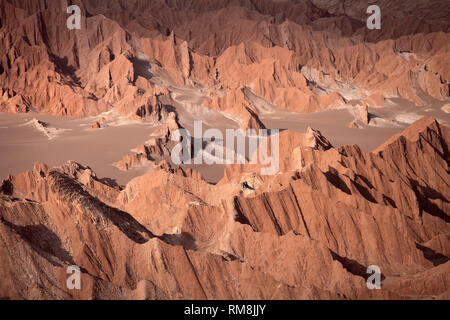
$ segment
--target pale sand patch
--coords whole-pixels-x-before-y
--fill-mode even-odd
[[[409,124],[411,124],[423,117],[424,116],[413,113],[410,113],[408,114],[400,114],[394,117],[394,120],[398,122]]]
[[[52,166],[58,166],[72,160],[92,168],[100,178],[107,177],[114,179],[120,184],[124,184],[133,178],[148,172],[152,168],[141,168],[127,172],[123,172],[112,166],[112,163],[120,159],[138,144],[143,144],[154,130],[152,126],[140,124],[133,124],[116,127],[109,127],[102,130],[86,130],[79,125],[89,123],[91,119],[75,119],[42,115],[32,115],[37,119],[68,131],[61,132],[50,141],[46,135],[38,133],[33,126],[21,126],[31,115],[21,115],[0,113],[0,126],[8,126],[0,135],[0,180],[5,178],[9,174],[16,174],[32,169],[35,162],[39,161]]]
[[[445,105],[440,109],[446,113],[450,113],[450,103]]]
[[[24,124],[21,126],[30,126],[34,128],[42,133],[50,140],[54,138],[63,132],[71,130],[72,129],[64,129],[56,128],[52,126],[48,123],[41,121],[35,118],[32,118],[34,119],[28,121]]]
[[[30,115],[16,115],[0,113],[0,127],[6,127],[0,136],[0,179],[5,178],[9,173],[15,174],[31,169],[37,160],[52,166],[61,165],[70,160],[89,166],[101,177],[108,177],[114,179],[120,184],[124,184],[133,178],[152,170],[152,166],[146,166],[123,172],[111,165],[124,157],[130,150],[147,141],[155,127],[150,125],[128,123],[117,126],[107,127],[102,130],[85,130],[85,126],[91,125],[92,119],[76,119],[38,115],[31,116],[59,128],[72,130],[62,132],[55,138],[50,140],[45,136],[37,133],[35,128],[28,126],[19,127]],[[370,125],[360,125],[361,129],[348,128],[349,124],[354,120],[354,116],[349,112],[349,108],[338,110],[334,109],[308,114],[296,114],[278,109],[261,115],[261,120],[268,129],[287,129],[303,133],[310,127],[319,130],[335,147],[358,144],[363,151],[373,151],[392,136],[404,130],[412,121],[425,115],[437,118],[440,123],[448,127],[450,120],[449,114],[442,110],[443,102],[431,104],[425,108],[420,108],[403,99],[387,99],[382,108],[368,108],[372,118]],[[226,118],[223,114],[213,111],[201,112],[203,107],[176,101],[174,106],[179,116],[181,124],[192,133],[194,121],[204,120],[203,132],[210,128],[216,128],[222,131],[237,128],[236,122]],[[222,178],[225,165],[209,165],[203,164],[184,166],[200,171],[207,181],[216,182]]]

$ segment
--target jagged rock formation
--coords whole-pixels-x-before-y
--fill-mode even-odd
[[[91,129],[100,129],[101,127],[101,125],[99,121],[94,122],[91,126]]]
[[[358,123],[363,123],[361,124],[368,125],[370,122],[370,116],[367,104],[364,104],[360,105],[356,105],[352,111],[354,115],[355,120],[350,123],[349,127],[352,128],[357,128],[359,127]]]
[[[379,1],[383,16],[383,27],[380,31],[368,30],[365,24],[368,0],[343,6],[339,1],[280,1],[265,0],[172,2],[139,0],[132,3],[90,0],[74,1],[82,10],[82,29],[73,31],[63,27],[67,18],[65,2],[7,0],[2,3],[1,11],[0,48],[5,53],[0,61],[0,91],[9,92],[0,104],[1,111],[24,112],[32,110],[61,115],[90,116],[113,110],[120,115],[142,115],[142,108],[155,107],[155,100],[162,95],[172,105],[173,86],[181,86],[202,92],[203,99],[197,103],[223,112],[238,120],[243,128],[258,128],[262,125],[258,119],[259,112],[244,89],[276,107],[302,113],[341,106],[353,99],[365,100],[371,107],[381,104],[385,97],[403,97],[422,107],[426,103],[419,91],[441,100],[449,98],[449,62],[448,7],[445,1],[436,0],[425,6],[421,1],[412,1],[404,7],[391,0]]]
[[[171,141],[171,136],[174,131],[181,128],[181,127],[177,120],[175,113],[172,112],[167,115],[165,122],[156,131],[152,133],[151,138],[144,144],[138,146],[132,150],[134,154],[128,154],[121,160],[112,164],[121,170],[126,171],[134,167],[137,167],[145,165],[154,165],[165,159],[170,159],[172,149],[176,143],[175,141]]]
[[[16,93],[14,90],[0,88],[0,111],[4,112],[17,113],[24,113],[28,112],[30,107],[30,103],[21,95]]]
[[[24,124],[23,126],[31,126],[33,127],[43,134],[50,140],[54,138],[60,133],[67,130],[68,129],[62,129],[56,128],[45,122],[39,120],[35,118],[33,118]]]
[[[261,175],[264,164],[233,164],[224,167],[224,177],[216,185],[207,182],[199,171],[171,164],[172,133],[198,118],[221,130],[228,126],[245,130],[271,127],[264,117],[275,113],[274,118],[335,108],[348,108],[355,116],[349,127],[360,128],[380,124],[374,112],[392,98],[404,98],[419,108],[435,102],[443,112],[449,113],[450,67],[449,5],[447,0],[377,1],[383,14],[381,31],[366,29],[366,8],[374,1],[306,0],[207,0],[185,1],[159,0],[61,0],[2,0],[0,10],[0,112],[19,113],[34,112],[88,119],[85,135],[107,133],[108,127],[134,123],[154,129],[150,139],[112,165],[124,171],[144,165],[152,169],[121,187],[112,179],[98,177],[90,167],[71,161],[53,168],[38,162],[31,171],[9,176],[0,184],[0,299],[439,299],[450,299],[450,246],[449,129],[431,118],[424,117],[371,152],[363,152],[357,145],[336,147],[318,130],[309,127],[304,134],[282,129],[279,136],[279,170],[274,175]],[[367,266],[380,266],[383,282],[381,291],[366,288]],[[81,30],[66,29],[67,5],[78,5],[81,9]],[[67,266],[78,265],[82,271],[81,290],[67,289]],[[52,140],[62,130],[35,118],[28,122]],[[278,143],[271,135],[267,143]]]
[[[67,299],[91,298],[208,299],[361,299],[418,298],[449,299],[450,246],[448,169],[450,132],[433,119],[423,118],[372,152],[363,152],[356,146],[335,148],[317,131],[309,128],[306,135],[285,131],[280,134],[280,147],[298,151],[282,154],[279,175],[259,176],[258,166],[242,165],[240,171],[230,166],[223,180],[216,185],[208,184],[196,171],[179,169],[164,161],[152,172],[134,179],[123,188],[97,178],[90,168],[71,162],[61,167],[49,168],[43,164],[36,164],[34,170],[6,178],[0,188],[0,277],[0,297],[38,299],[48,298]],[[382,290],[369,290],[366,286],[366,267],[373,264],[378,265],[384,274]],[[65,287],[67,266],[76,264],[82,269],[82,290],[69,290]]]

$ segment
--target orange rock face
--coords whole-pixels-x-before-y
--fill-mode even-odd
[[[135,115],[154,103],[148,102],[161,94],[169,97],[170,85],[202,87],[204,106],[225,112],[240,121],[243,128],[260,127],[257,108],[249,97],[241,93],[243,88],[278,108],[304,113],[343,106],[351,99],[362,99],[371,106],[380,106],[385,98],[402,97],[421,107],[427,103],[418,90],[442,101],[449,97],[449,42],[448,27],[438,5],[445,7],[445,1],[437,1],[427,10],[413,0],[408,11],[391,0],[380,1],[384,13],[382,31],[375,33],[365,27],[365,1],[355,4],[343,13],[339,5],[322,1],[305,2],[241,1],[239,6],[228,7],[225,1],[216,1],[212,4],[201,1],[187,5],[169,5],[163,1],[137,1],[135,5],[121,5],[116,1],[83,0],[78,2],[83,15],[81,30],[72,31],[65,27],[67,16],[61,14],[61,3],[44,4],[40,0],[29,0],[24,3],[10,0],[2,3],[1,17],[0,47],[3,54],[0,63],[0,110],[10,112],[24,112],[35,110],[53,114],[79,117],[96,115],[113,109],[122,115]],[[288,12],[282,19],[277,12]]]
[[[298,148],[301,159],[295,154],[283,156],[283,168],[278,175],[260,177],[257,169],[246,167],[247,174],[235,172],[236,179],[229,176],[216,185],[208,184],[199,174],[163,163],[150,173],[134,179],[123,188],[97,178],[93,170],[72,162],[53,169],[37,162],[33,170],[4,180],[1,186],[0,206],[1,268],[2,281],[0,291],[1,297],[31,299],[125,298],[142,299],[332,299],[448,298],[450,233],[449,224],[448,152],[449,130],[430,118],[423,118],[373,152],[365,153],[356,146],[335,148],[318,132],[311,129],[303,136],[284,133],[280,140],[286,148]],[[82,288],[75,293],[65,288],[68,265],[78,265],[82,271]],[[368,265],[380,266],[384,286],[379,290],[369,290],[366,285]]]
[[[89,119],[82,135],[108,134],[108,128],[123,125],[147,126],[153,130],[128,153],[107,164],[124,171],[146,166],[149,172],[119,186],[112,178],[100,178],[88,165],[72,161],[53,167],[37,161],[32,170],[6,177],[0,184],[0,299],[450,299],[450,246],[449,129],[440,122],[449,113],[450,47],[448,0],[435,0],[430,6],[420,1],[377,0],[383,14],[381,30],[366,29],[366,8],[374,1],[324,1],[229,0],[165,1],[76,0],[69,2],[81,7],[81,30],[66,29],[66,1],[2,0],[0,10],[0,112],[45,114]],[[223,177],[217,184],[208,183],[201,171],[171,164],[172,135],[177,129],[190,128],[199,117],[208,128],[255,130],[270,128],[267,120],[289,120],[290,115],[307,114],[310,120],[321,111],[330,116],[325,123],[333,123],[333,109],[347,109],[351,113],[345,124],[355,135],[385,122],[373,115],[397,98],[420,110],[438,104],[439,120],[425,116],[369,153],[356,146],[337,146],[324,130],[308,124],[302,132],[281,129],[277,140],[270,135],[268,144],[279,143],[279,168],[274,175],[261,175],[262,164],[224,164]],[[28,130],[38,129],[55,140],[64,128],[54,127],[34,117]],[[82,275],[80,290],[69,289],[67,267],[78,266]],[[370,265],[380,269],[381,289],[369,288]]]

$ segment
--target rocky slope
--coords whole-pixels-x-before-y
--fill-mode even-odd
[[[0,13],[0,112],[46,114],[86,119],[86,132],[96,134],[110,127],[133,123],[153,129],[150,137],[135,144],[133,151],[112,164],[123,171],[146,165],[152,170],[122,186],[111,179],[98,177],[89,165],[71,161],[53,168],[37,161],[32,170],[7,178],[0,183],[0,299],[450,299],[450,246],[449,129],[433,118],[424,117],[371,152],[363,152],[357,145],[336,147],[315,127],[301,133],[282,129],[279,136],[279,171],[272,175],[260,175],[264,165],[225,165],[223,178],[216,184],[208,183],[197,169],[174,166],[169,160],[174,143],[170,134],[182,127],[192,131],[194,120],[204,120],[206,128],[259,129],[270,127],[269,115],[278,121],[297,113],[310,113],[335,108],[346,108],[352,113],[346,125],[356,130],[389,123],[372,112],[398,97],[415,108],[439,107],[440,116],[448,114],[450,82],[450,11],[447,0],[377,1],[382,11],[382,29],[368,31],[366,9],[373,1],[307,0],[151,0],[61,0],[1,0]],[[54,142],[65,128],[32,117],[24,125],[33,126]],[[80,31],[66,28],[68,4],[79,5],[82,14]],[[380,267],[383,281],[381,290],[368,290],[368,265]],[[68,265],[81,268],[81,290],[71,290],[66,285]]]
[[[216,185],[209,184],[195,171],[178,168],[163,162],[153,171],[121,187],[99,178],[88,168],[73,162],[54,169],[38,162],[31,171],[7,178],[0,187],[0,297],[18,299],[112,299],[391,299],[449,299],[450,247],[448,167],[450,132],[433,119],[423,118],[372,152],[363,152],[356,146],[335,148],[317,131],[310,129],[305,135],[284,131],[280,137],[281,148],[289,148],[295,152],[283,153],[279,175],[260,177],[257,165],[227,166],[225,178]],[[368,290],[366,269],[370,264],[382,268],[382,290]],[[77,264],[82,270],[81,290],[68,290],[66,267]]]
[[[1,111],[22,112],[33,110],[54,114],[80,117],[96,115],[112,110],[113,115],[142,118],[141,108],[157,109],[158,100],[172,106],[184,102],[173,97],[178,87],[199,93],[201,99],[194,103],[223,112],[238,121],[242,128],[259,127],[258,114],[268,112],[255,102],[254,95],[266,105],[303,113],[341,106],[354,99],[364,100],[372,107],[380,106],[386,97],[404,97],[419,106],[427,104],[421,92],[441,101],[449,98],[449,10],[446,1],[435,0],[426,4],[422,1],[410,1],[407,6],[391,0],[378,1],[384,17],[382,30],[367,30],[366,25],[368,0],[343,5],[341,1],[306,0],[302,1],[241,0],[189,1],[118,1],[79,0],[71,2],[80,6],[83,16],[81,30],[65,29],[67,2],[36,0],[22,1],[4,0],[0,10],[0,48],[3,53],[0,64]]]

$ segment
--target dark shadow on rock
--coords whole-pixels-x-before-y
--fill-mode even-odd
[[[416,195],[421,213],[425,212],[433,216],[437,217],[441,219],[447,223],[450,223],[450,216],[445,212],[437,205],[429,199],[434,199],[443,201],[443,202],[447,203],[449,202],[446,197],[437,191],[427,186],[425,187],[421,186],[418,182],[413,179],[409,179],[412,188]]]
[[[377,203],[376,199],[375,199],[367,188],[360,184],[356,181],[353,181],[354,185],[357,189],[360,194],[368,201],[373,203]]]
[[[368,112],[368,118],[369,124],[372,119],[380,118],[382,117],[380,117],[375,114]]]
[[[70,78],[74,84],[79,86],[81,85],[80,80],[80,78],[76,76],[76,68],[73,67],[68,64],[68,58],[66,57],[62,58],[57,56],[53,54],[49,54],[52,61],[55,65],[58,72],[61,74]]]
[[[163,106],[165,110],[169,113],[172,113],[170,112],[177,114],[177,110],[176,109],[173,105],[165,104]]]
[[[429,187],[425,186],[426,187],[419,186],[423,195],[428,198],[431,199],[436,200],[441,200],[444,202],[448,203],[449,201],[444,195]]]
[[[339,189],[343,192],[349,195],[351,195],[351,191],[346,184],[339,176],[337,170],[331,167],[330,166],[328,172],[324,172],[324,174],[328,181],[334,186]]]
[[[115,225],[121,231],[130,239],[136,243],[143,244],[147,242],[155,236],[129,214],[123,211],[108,206],[104,204],[99,201],[102,208],[100,212]]]
[[[246,189],[248,189],[254,191],[255,189],[251,186],[249,185],[247,181],[245,181],[242,183],[242,187]]]
[[[239,199],[236,195],[234,198],[234,208],[236,212],[235,221],[240,223],[243,224],[250,225],[248,226],[252,227],[253,231],[257,232],[258,230],[255,229],[255,228],[250,222],[246,216],[243,212],[242,207],[240,203]]]
[[[369,187],[367,188],[373,189],[374,187],[369,180],[365,177],[361,175],[357,174],[355,174],[356,177],[364,182],[364,184],[365,184]]]
[[[42,224],[37,225],[21,226],[16,225],[8,221],[1,217],[1,222],[7,227],[17,234],[26,242],[30,245],[32,249],[54,266],[61,267],[63,262],[71,265],[75,265],[75,263],[69,252],[65,250],[62,246],[61,240],[59,238],[55,233]]]
[[[434,266],[437,266],[441,264],[445,263],[450,260],[449,257],[437,252],[432,249],[416,243],[416,248],[420,250],[421,250],[424,255],[425,259],[426,259],[433,263]]]
[[[116,180],[111,178],[105,178],[107,177],[98,179],[98,181],[113,188],[121,188],[121,187],[117,182]]]
[[[367,267],[366,267],[355,260],[345,257],[339,255],[330,249],[329,250],[333,259],[341,263],[344,268],[345,269],[352,274],[363,278],[366,280],[373,274],[367,273]],[[382,273],[381,275],[381,279],[382,281],[386,278],[385,277]]]
[[[242,263],[245,263],[245,261],[239,257],[235,255],[228,252],[222,251],[221,253],[223,261],[229,262],[232,261],[238,261]]]
[[[8,199],[8,201],[17,202],[26,202],[32,204],[40,205],[41,204],[37,201],[31,199],[23,198],[19,198],[10,196],[6,199]]]
[[[383,194],[383,200],[386,205],[389,205],[394,208],[397,208],[395,201],[391,198]]]
[[[186,249],[191,250],[196,250],[197,248],[196,242],[194,237],[189,233],[185,232],[180,233],[182,234],[163,234],[162,236],[158,236],[158,239],[171,245],[176,246],[182,246]]]
[[[3,194],[11,196],[13,193],[14,189],[13,185],[10,180],[3,180],[2,184],[0,186],[0,194]]]
[[[137,243],[142,244],[147,242],[155,236],[129,214],[116,208],[110,207],[91,195],[77,182],[65,175],[57,171],[52,171],[49,173],[50,181],[50,187],[53,192],[58,193],[59,197],[64,201],[71,204],[78,205],[83,208],[84,213],[92,215],[97,219],[103,217],[111,222],[131,240]]]
[[[133,83],[135,83],[138,77],[139,76],[140,76],[148,80],[150,80],[154,75],[150,72],[151,66],[149,62],[145,60],[134,57],[131,62],[132,62],[135,74],[135,78],[133,79]]]

